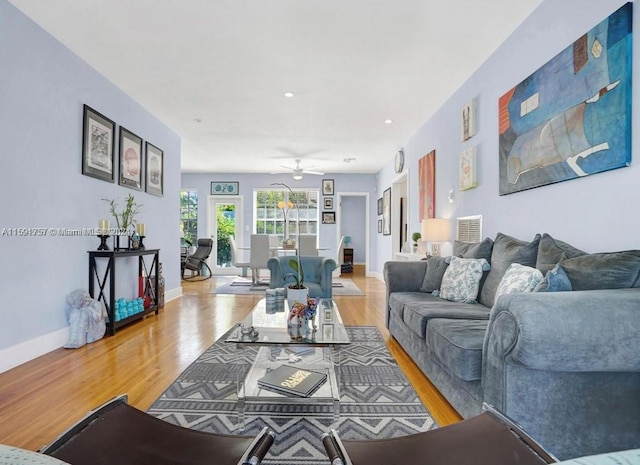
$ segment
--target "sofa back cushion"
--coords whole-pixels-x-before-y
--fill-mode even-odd
[[[522,241],[502,233],[498,233],[494,242],[491,257],[491,269],[488,274],[480,292],[480,303],[488,307],[492,307],[494,303],[496,292],[501,281],[509,266],[513,263],[517,263],[531,267],[535,267],[541,234],[537,234],[531,242]]]
[[[451,261],[443,276],[440,292],[440,297],[452,301],[470,303],[475,303],[477,298],[480,282],[483,276],[483,272],[489,270],[490,266],[486,259],[466,259],[455,257],[451,257]]]
[[[422,292],[426,292],[430,293],[440,289],[443,276],[449,265],[450,257],[430,256],[427,260],[427,268],[422,286],[419,290]]]
[[[616,252],[590,254],[564,260],[560,263],[571,283],[573,290],[617,289],[624,288],[640,287],[640,249]]]
[[[470,243],[458,241],[454,241],[453,250],[453,255],[462,258],[477,258],[475,259],[483,258],[490,262],[494,241],[489,238],[485,238],[484,240],[478,243]]]
[[[542,235],[540,240],[536,262],[536,267],[544,275],[563,259],[576,257],[587,254],[585,252],[576,248],[565,242],[556,239],[546,233]]]

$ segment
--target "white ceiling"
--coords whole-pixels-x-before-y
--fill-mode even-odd
[[[17,7],[180,135],[182,139],[182,168],[184,172],[273,172],[299,158],[302,167],[330,173],[376,173],[489,56],[542,0],[70,0],[9,0]],[[286,90],[296,93],[294,98],[284,98]],[[346,164],[344,158],[356,159]]]

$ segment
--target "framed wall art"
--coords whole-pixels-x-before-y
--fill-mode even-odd
[[[382,197],[377,200],[377,212],[378,216],[382,215],[383,213],[383,201]]]
[[[499,194],[504,195],[628,166],[631,162],[632,22],[632,3],[627,3],[603,21],[587,32],[527,78],[499,98]]]
[[[469,101],[465,104],[461,110],[461,141],[467,141],[476,134],[476,99],[474,98]]]
[[[115,138],[115,122],[84,104],[83,111],[83,130],[82,153],[82,174],[113,183],[115,180],[114,172]]]
[[[322,191],[323,195],[334,195],[334,180],[332,179],[323,179],[322,182]]]
[[[383,193],[383,216],[382,220],[383,226],[383,235],[391,235],[391,188],[387,188]]]
[[[324,198],[324,208],[327,210],[332,210],[333,208],[333,198],[327,197],[329,198]]]
[[[335,212],[331,212],[323,211],[322,214],[322,224],[335,224],[336,221]]]
[[[120,127],[120,145],[119,168],[119,184],[137,190],[142,190],[142,153],[143,143],[140,137],[123,127]]]
[[[211,182],[211,195],[239,195],[239,182]]]
[[[378,219],[378,233],[382,233],[383,231],[383,221],[382,219]]]
[[[435,158],[436,154],[434,149],[418,161],[419,191],[419,220],[431,218],[435,218]]]
[[[163,194],[163,151],[146,141],[146,167],[145,171],[146,175],[146,181],[145,186],[146,192],[153,195],[162,196]]]
[[[468,190],[477,187],[477,162],[476,147],[474,146],[465,150],[459,154],[459,190]]]

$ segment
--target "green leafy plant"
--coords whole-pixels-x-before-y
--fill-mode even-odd
[[[137,223],[135,217],[139,212],[139,210],[142,205],[138,205],[133,195],[132,194],[128,194],[122,211],[118,212],[119,205],[115,199],[101,199],[109,203],[110,207],[110,213],[112,214],[116,221],[117,228],[123,230],[128,230]]]
[[[421,238],[421,233],[419,232],[414,232],[412,235],[412,239],[414,243],[414,245],[417,245],[417,243]]]
[[[290,289],[305,289],[304,282],[304,274],[298,258],[296,259],[290,259],[288,263],[291,268],[296,272],[294,273],[289,273],[285,274],[284,279],[290,276],[294,278],[295,284],[288,285]]]

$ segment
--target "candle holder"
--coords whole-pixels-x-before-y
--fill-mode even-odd
[[[107,240],[110,236],[108,235],[100,235],[96,236],[99,237],[101,241],[101,242],[97,250],[110,250],[106,242]]]
[[[139,242],[138,249],[144,249],[145,247],[144,248],[143,240],[145,236],[139,236]]]

